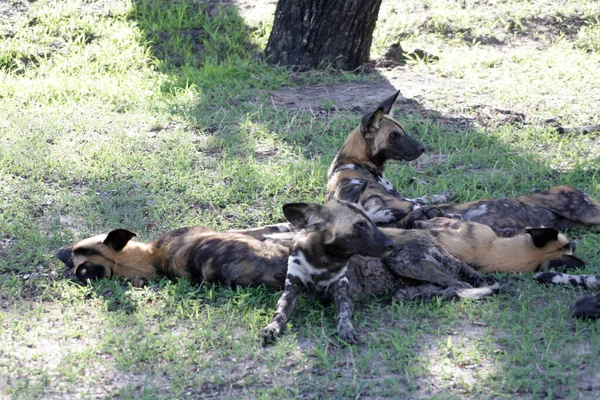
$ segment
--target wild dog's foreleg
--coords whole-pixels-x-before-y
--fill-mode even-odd
[[[365,199],[361,200],[361,204],[373,221],[377,224],[386,224],[401,221],[408,213],[412,211],[414,204],[410,202],[401,200],[390,195],[373,194]]]
[[[263,329],[262,336],[264,343],[270,343],[277,340],[279,334],[284,327],[286,322],[294,307],[294,305],[297,299],[303,291],[303,287],[298,278],[288,275],[286,280],[284,292],[278,301],[276,310],[269,324]]]
[[[443,210],[439,208],[434,206],[430,207],[426,206],[415,210],[410,213],[400,221],[400,227],[408,229],[418,228],[419,229],[425,229],[433,227],[428,225],[427,221],[434,218],[443,217],[447,217],[447,214]]]
[[[345,341],[346,343],[353,344],[359,343],[358,337],[351,321],[353,312],[352,303],[349,294],[349,283],[347,278],[343,276],[343,278],[334,283],[331,289],[332,295],[337,306],[337,329],[341,340]]]

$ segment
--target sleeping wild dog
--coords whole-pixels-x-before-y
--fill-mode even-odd
[[[78,278],[84,282],[94,279],[117,276],[128,278],[186,277],[195,283],[218,283],[233,287],[263,285],[272,290],[284,290],[271,324],[265,329],[263,339],[267,342],[275,340],[285,323],[299,294],[304,291],[321,301],[332,297],[338,308],[338,330],[342,339],[350,344],[358,341],[351,322],[352,306],[349,296],[349,282],[346,276],[346,264],[354,254],[379,258],[394,248],[395,243],[384,235],[360,207],[351,203],[332,200],[323,205],[300,203],[287,204],[283,206],[284,215],[299,232],[277,233],[288,230],[284,224],[248,230],[217,232],[205,227],[187,227],[167,232],[151,243],[137,242],[131,239],[137,234],[125,229],[116,229],[107,234],[84,239],[73,246],[59,251],[58,258],[75,271]]]
[[[439,195],[424,196],[412,199],[403,197],[383,175],[385,165],[388,160],[415,160],[425,152],[425,146],[409,136],[403,126],[389,115],[399,92],[396,93],[381,103],[375,110],[363,116],[359,125],[350,134],[335,158],[328,171],[327,198],[342,200],[358,203],[365,208],[375,223],[384,224],[398,222],[410,212],[422,205],[449,201],[452,195],[451,190]]]
[[[573,275],[555,272],[540,272],[533,277],[541,284],[569,284],[575,286],[590,288],[595,288],[600,287],[600,275]],[[577,300],[571,307],[571,313],[574,317],[600,319],[600,294],[585,296]]]
[[[500,272],[511,272],[520,273],[537,271],[560,267],[571,269],[584,267],[584,263],[573,255],[574,244],[554,228],[529,228],[522,232],[509,237],[499,237],[489,226],[474,222],[440,217],[424,221],[415,221],[414,228],[423,229],[452,254],[462,260],[481,273]]]

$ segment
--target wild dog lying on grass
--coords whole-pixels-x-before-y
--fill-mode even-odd
[[[403,197],[383,175],[387,160],[415,160],[426,150],[424,146],[407,135],[403,127],[388,115],[397,97],[398,92],[377,106],[375,111],[364,115],[358,127],[353,130],[336,156],[328,171],[327,198],[343,200],[361,204],[378,224],[398,223],[398,227],[408,227],[414,220],[431,218],[427,204],[448,202],[453,194],[451,190],[438,195],[423,196],[415,199]],[[436,206],[448,215],[488,225],[500,236],[509,236],[527,227],[543,227],[561,230],[581,226],[592,226],[600,233],[600,204],[586,193],[569,186],[560,186],[511,199],[487,199],[456,205],[447,204]]]
[[[465,262],[479,272],[483,273],[496,272],[532,272],[556,267],[571,268],[580,268],[584,266],[583,262],[573,255],[574,244],[554,228],[530,228],[511,237],[499,237],[489,226],[474,222],[448,218],[434,218],[426,221],[416,221],[413,226],[418,229],[423,229],[452,254]]]
[[[296,235],[289,259],[284,291],[277,304],[277,308],[269,324],[263,329],[263,340],[267,343],[275,341],[290,315],[297,299],[303,292],[307,292],[312,299],[325,300],[333,298],[337,306],[337,329],[342,340],[348,343],[357,343],[358,339],[351,321],[352,313],[352,305],[349,295],[350,290],[349,281],[346,276],[348,260],[355,254],[374,257],[380,257],[394,248],[395,243],[381,232],[362,209],[351,203],[331,201],[326,204],[344,205],[327,209],[314,205],[309,206],[313,211],[298,208],[287,212],[286,216],[291,223],[302,230]],[[343,221],[330,226],[333,219]]]
[[[92,279],[116,276],[131,278],[187,277],[196,283],[219,283],[231,286],[265,286],[272,290],[285,289],[272,322],[265,331],[264,341],[272,341],[277,337],[292,309],[296,298],[304,290],[317,299],[333,297],[338,307],[338,330],[342,339],[351,343],[356,342],[356,335],[351,322],[352,308],[349,296],[349,282],[346,276],[346,265],[350,257],[357,254],[379,258],[394,248],[395,243],[381,232],[363,210],[355,204],[333,200],[323,206],[315,204],[296,203],[283,205],[284,215],[299,232],[282,237],[271,235],[286,230],[285,224],[241,231],[216,232],[206,227],[189,227],[167,232],[151,243],[142,243],[131,240],[136,234],[126,229],[116,229],[105,235],[98,235],[78,242],[73,247],[60,250],[57,257],[74,270],[78,278],[85,282]]]
[[[58,258],[75,271],[76,276],[83,282],[116,276],[134,279],[145,279],[163,277],[173,278],[186,277],[196,283],[222,283],[229,286],[255,286],[264,285],[273,290],[282,290],[286,272],[285,261],[289,255],[292,236],[274,241],[268,239],[270,234],[287,230],[285,223],[264,228],[236,231],[218,232],[206,227],[186,227],[167,232],[151,243],[143,243],[130,240],[137,235],[126,229],[115,229],[104,235],[98,235],[83,240],[70,247],[62,249],[58,252]]]
[[[528,227],[538,227],[553,228],[559,230],[583,226],[595,227],[596,232],[600,233],[600,203],[590,196],[582,191],[567,185],[564,185],[510,199],[484,199],[457,205],[446,204],[438,205],[433,208],[423,208],[416,210],[403,220],[403,226],[410,226],[418,219],[430,219],[432,212],[434,216],[444,215],[488,225],[500,236],[510,236]]]
[[[576,286],[591,288],[595,288],[600,287],[600,275],[571,275],[563,273],[553,272],[540,272],[533,277],[541,284],[569,284]],[[600,294],[596,295],[590,296],[585,296],[577,300],[571,307],[571,314],[575,317],[588,318],[592,318],[596,319],[600,318]]]
[[[77,277],[82,281],[118,276],[126,278],[188,277],[195,283],[219,283],[231,286],[265,286],[273,290],[283,290],[286,278],[287,260],[293,249],[293,241],[296,231],[291,232],[285,223],[253,229],[218,232],[206,227],[186,227],[167,232],[153,242],[143,243],[130,240],[137,235],[126,229],[116,229],[105,235],[98,235],[83,240],[58,252],[57,257],[74,270]],[[352,220],[366,220],[365,225],[371,220],[356,205],[344,202],[332,201],[324,206],[300,203],[287,204],[283,206],[284,215],[292,217],[292,224],[301,220],[300,216],[310,219],[325,221],[311,232],[313,236],[320,234],[333,242],[320,244],[334,250],[359,253],[375,251],[359,247],[348,249],[346,243],[339,240],[345,240],[353,234]],[[381,249],[385,240],[379,245],[374,245],[374,249]],[[314,246],[320,245],[317,240],[313,238]],[[365,235],[361,232],[356,232],[360,237]],[[287,235],[276,235],[288,231]],[[379,239],[386,238],[380,234]]]
[[[383,175],[385,165],[388,160],[413,160],[425,153],[425,146],[409,136],[400,123],[391,118],[389,114],[399,93],[398,92],[384,101],[372,112],[364,115],[358,127],[353,130],[336,156],[328,171],[327,199],[337,199],[357,203],[364,207],[375,223],[391,223],[399,221],[414,209],[426,204],[445,202],[449,201],[452,195],[451,190],[439,195],[425,196],[413,199],[403,197]]]

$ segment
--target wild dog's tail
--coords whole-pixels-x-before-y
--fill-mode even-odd
[[[497,293],[505,286],[498,283],[496,283],[490,286],[477,288],[466,287],[464,286],[459,287],[453,286],[443,288],[438,285],[432,284],[427,284],[405,287],[397,291],[394,297],[397,299],[402,301],[419,299],[427,302],[436,298],[440,298],[448,300],[458,298],[480,299]]]
[[[592,288],[600,286],[600,275],[572,275],[563,273],[553,272],[541,272],[534,275],[534,279],[536,279],[539,283],[544,284],[569,284],[576,286]]]
[[[461,298],[478,299],[489,296],[494,295],[499,293],[503,286],[499,282],[489,286],[477,288],[472,288],[456,289],[456,296]]]

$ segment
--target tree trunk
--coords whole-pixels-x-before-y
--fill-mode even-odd
[[[265,52],[268,63],[295,67],[301,70],[331,67],[343,70],[353,70],[369,60],[372,37],[382,0],[278,0],[273,27]]]

